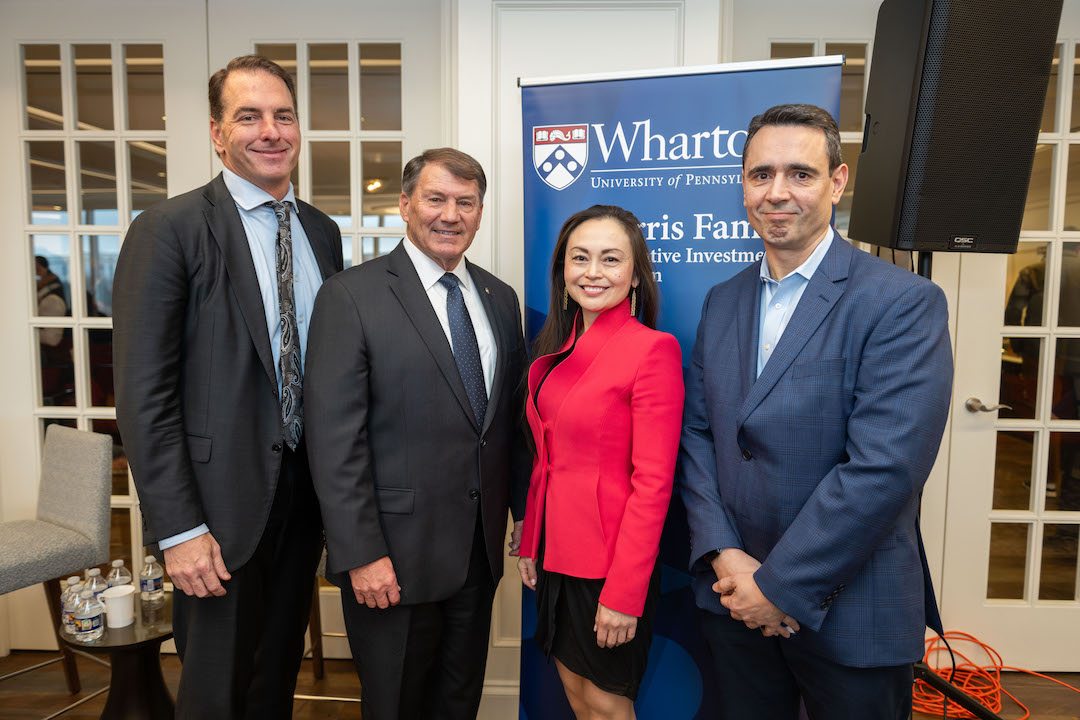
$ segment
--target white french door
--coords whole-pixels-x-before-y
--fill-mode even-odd
[[[182,2],[152,2],[134,8],[130,3],[101,2],[91,11],[54,0],[4,3],[0,36],[2,85],[8,103],[0,118],[0,161],[7,170],[0,198],[0,222],[3,226],[0,261],[5,312],[0,315],[5,351],[0,356],[0,375],[9,379],[0,412],[0,433],[6,448],[0,455],[0,510],[5,519],[32,517],[36,503],[40,453],[44,427],[54,422],[114,436],[110,558],[122,557],[136,573],[143,559],[141,516],[116,425],[112,388],[111,278],[122,239],[132,218],[155,201],[205,181],[211,167],[204,109],[191,99],[207,78],[204,9]],[[47,647],[54,644],[38,587],[7,595],[8,612],[2,634],[14,648]]]
[[[1080,671],[1080,583],[1077,545],[1080,538],[1080,322],[1080,81],[1076,65],[1080,24],[1074,3],[1066,4],[1027,201],[1018,252],[1014,255],[963,256],[960,263],[956,349],[957,376],[954,386],[950,470],[942,605],[947,626],[971,632],[1000,652],[1008,665],[1056,671]]]
[[[202,185],[220,169],[209,142],[206,91],[208,75],[237,55],[259,52],[280,61],[296,78],[304,142],[296,180],[298,194],[339,221],[347,266],[390,251],[403,233],[397,209],[402,162],[425,148],[450,142],[445,110],[442,3],[437,0],[409,0],[389,5],[372,1],[321,3],[301,9],[294,3],[160,0],[137,4],[116,0],[95,3],[92,13],[60,0],[12,0],[4,4],[0,46],[7,60],[0,64],[0,83],[16,99],[0,117],[0,161],[15,172],[5,173],[0,200],[2,290],[6,308],[0,319],[8,352],[0,354],[0,376],[12,379],[0,408],[0,435],[11,450],[0,453],[0,518],[33,516],[43,427],[56,422],[115,436],[110,557],[122,557],[137,573],[144,553],[138,500],[115,425],[111,359],[111,279],[123,237],[132,218],[152,203]],[[54,645],[39,589],[33,588],[0,599],[0,647],[35,648]],[[343,642],[330,640],[327,650],[348,652]]]

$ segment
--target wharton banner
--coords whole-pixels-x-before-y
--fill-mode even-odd
[[[606,76],[522,80],[526,336],[532,339],[543,324],[549,304],[550,258],[562,223],[573,213],[598,203],[620,205],[640,219],[661,293],[659,328],[676,336],[688,363],[705,294],[712,286],[727,279],[763,256],[762,241],[748,224],[742,202],[741,161],[747,126],[753,116],[778,103],[812,103],[839,115],[842,56],[823,57],[662,70]],[[662,597],[656,618],[647,672],[635,707],[639,718],[673,720],[715,717],[708,653],[700,641],[687,566],[689,547],[684,511],[675,496],[661,543]],[[573,719],[553,663],[549,663],[533,640],[536,621],[534,593],[523,592],[520,718],[531,720]]]

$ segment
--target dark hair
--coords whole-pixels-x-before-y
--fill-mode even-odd
[[[35,263],[42,266],[46,270],[50,269],[49,263],[46,257],[39,255],[35,255]]]
[[[232,59],[225,68],[220,69],[213,74],[209,81],[208,93],[211,118],[220,123],[223,118],[222,92],[227,78],[233,71],[264,72],[281,79],[289,90],[292,100],[294,112],[299,113],[295,85],[290,74],[279,65],[271,60],[257,55],[246,55]]]
[[[411,198],[423,168],[429,163],[441,165],[453,175],[465,181],[477,181],[480,203],[482,204],[485,196],[487,184],[486,176],[482,167],[476,159],[466,153],[453,148],[445,147],[425,150],[424,152],[408,161],[404,168],[402,178],[402,192]]]
[[[809,104],[785,104],[772,107],[753,118],[748,128],[743,153],[743,166],[745,170],[747,150],[753,137],[764,126],[805,126],[821,130],[825,135],[830,174],[843,163],[841,148],[841,141],[836,121],[825,109]]]
[[[557,351],[572,331],[579,306],[572,298],[568,299],[567,308],[563,310],[563,295],[566,288],[564,276],[565,256],[569,239],[573,232],[584,223],[591,220],[610,218],[621,224],[629,239],[633,260],[633,272],[637,277],[637,315],[640,321],[649,328],[655,328],[659,299],[659,292],[648,250],[638,219],[634,214],[620,207],[611,205],[595,205],[571,216],[563,224],[553,253],[551,267],[551,300],[546,322],[535,339],[532,350],[532,360]]]

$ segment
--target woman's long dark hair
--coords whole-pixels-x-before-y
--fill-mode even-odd
[[[633,260],[633,274],[638,278],[637,293],[637,317],[646,327],[655,328],[659,297],[659,293],[647,247],[638,218],[632,213],[615,205],[595,205],[570,216],[561,228],[551,261],[551,301],[546,321],[533,343],[531,359],[556,352],[572,331],[579,306],[572,298],[568,298],[567,309],[563,310],[563,299],[566,288],[564,276],[565,255],[570,235],[581,225],[589,220],[609,218],[621,224],[629,239]]]

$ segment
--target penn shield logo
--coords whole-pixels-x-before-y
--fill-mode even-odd
[[[575,182],[584,171],[588,158],[588,124],[576,124],[574,125],[533,126],[533,155],[534,167],[542,180],[555,190],[565,189]]]

